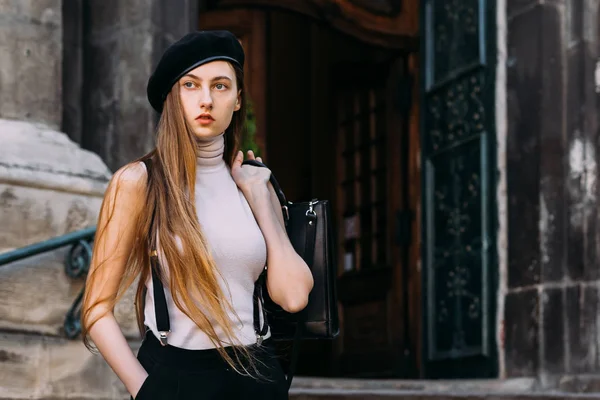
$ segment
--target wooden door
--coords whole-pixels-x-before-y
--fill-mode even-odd
[[[337,199],[336,210],[338,225],[339,294],[342,329],[339,346],[341,374],[347,376],[408,377],[413,375],[415,349],[408,333],[409,318],[406,274],[410,236],[411,213],[406,200],[407,170],[401,159],[407,157],[408,123],[411,108],[410,95],[411,80],[405,56],[398,56],[395,60],[383,64],[340,67],[334,91],[337,108],[336,118],[337,186]]]
[[[422,226],[424,311],[424,352],[423,356],[425,376],[431,378],[495,377],[497,373],[495,307],[497,266],[496,253],[496,212],[494,111],[495,107],[495,4],[488,0],[424,0],[422,4],[423,72],[422,120],[423,220]]]

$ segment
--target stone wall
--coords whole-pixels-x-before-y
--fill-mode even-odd
[[[105,188],[113,170],[149,150],[153,143],[152,134],[157,116],[146,102],[145,87],[149,73],[165,47],[197,25],[196,1],[190,0],[165,1],[143,0],[113,2],[72,0],[7,0],[0,3],[0,253],[95,225]],[[64,266],[67,247],[0,267],[0,399],[28,398],[33,399],[128,399],[124,387],[102,358],[89,352],[79,340],[66,340],[63,325],[65,316],[84,283],[83,279],[71,279],[65,274]],[[138,344],[131,292],[116,308],[116,317],[134,349]]]
[[[600,330],[599,319],[600,290],[598,202],[598,96],[595,90],[595,67],[599,52],[598,27],[598,2],[594,0],[550,2],[507,0],[508,33],[507,82],[508,140],[507,149],[508,227],[508,293],[506,297],[504,319],[506,372],[509,377],[540,376],[545,385],[562,384],[568,387],[572,375],[600,374]]]
[[[111,172],[96,154],[83,150],[60,131],[62,116],[62,33],[61,2],[45,0],[8,0],[0,3],[0,253],[95,225],[102,197]],[[83,280],[67,278],[64,269],[66,248],[0,266],[0,399],[30,398],[35,399],[89,398],[98,399],[126,398],[121,384],[101,358],[90,353],[79,340],[67,340],[63,332],[63,323],[66,313],[83,286]],[[124,303],[118,310],[126,335],[134,335],[131,307]]]
[[[63,322],[66,314],[85,281],[66,277],[64,266],[67,247],[59,250],[32,257],[0,267],[0,399],[32,398],[39,399],[61,399],[76,394],[84,398],[125,398],[119,394],[123,389],[114,375],[100,357],[92,355],[79,340],[66,340],[63,330]],[[64,134],[45,125],[22,121],[0,119],[0,136],[3,142],[0,151],[0,251],[7,251],[94,225],[110,172],[97,155],[81,149]],[[136,336],[131,302],[128,298],[119,308],[125,334]]]

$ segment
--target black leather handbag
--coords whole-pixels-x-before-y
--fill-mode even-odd
[[[291,384],[298,351],[297,341],[308,339],[334,339],[339,333],[339,322],[337,309],[335,247],[332,229],[330,206],[328,200],[314,200],[307,202],[296,203],[288,202],[275,176],[271,174],[270,180],[281,205],[288,236],[295,250],[304,260],[312,272],[314,285],[310,294],[307,307],[299,313],[292,314],[285,311],[271,300],[266,289],[266,269],[255,284],[254,297],[254,327],[259,341],[268,331],[269,326],[273,340],[294,340],[294,344],[287,384]],[[243,164],[261,167],[267,166],[255,160],[245,160]],[[263,319],[269,324],[260,324],[260,315],[262,309]]]

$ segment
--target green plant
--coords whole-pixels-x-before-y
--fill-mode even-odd
[[[256,127],[256,121],[252,102],[247,98],[247,113],[245,122],[245,126],[243,132],[241,142],[241,149],[245,152],[252,150],[257,157],[261,155],[261,152],[259,147],[255,141]]]

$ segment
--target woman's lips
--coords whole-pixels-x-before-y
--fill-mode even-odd
[[[214,122],[214,119],[210,116],[199,116],[199,117],[195,119],[202,125],[208,125]]]

